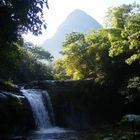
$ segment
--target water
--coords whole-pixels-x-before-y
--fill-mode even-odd
[[[41,91],[42,90],[30,89],[22,89],[22,91],[23,95],[27,98],[31,106],[33,114],[33,116],[35,120],[36,125],[38,129],[47,128],[51,127],[52,126],[50,120],[48,113],[49,113],[45,107],[42,96]]]
[[[58,127],[53,127],[52,123],[51,122],[55,121],[54,120],[53,110],[50,98],[47,92],[35,89],[23,89],[21,90],[23,94],[27,99],[29,102],[30,103],[33,114],[37,128],[37,130],[35,131],[30,132],[28,135],[24,136],[13,137],[8,139],[9,140],[85,140],[86,134],[84,133],[74,131]],[[47,103],[44,103],[44,98],[46,99]],[[45,104],[47,104],[47,109],[45,105]],[[54,121],[50,121],[51,120],[52,120]]]
[[[25,136],[19,136],[7,139],[5,140],[87,140],[87,138],[88,134],[86,132],[82,132],[74,131],[58,127],[51,127],[53,128],[42,129],[35,131],[32,132]]]
[[[45,129],[47,130],[38,131],[34,132],[28,136],[26,136],[26,140],[87,140],[87,133],[83,132],[84,133],[80,132],[74,131],[58,127],[52,127],[54,128]]]
[[[49,117],[51,121],[52,126],[55,126],[55,121],[54,116],[53,109],[50,97],[47,91],[42,91],[43,97],[44,97],[46,101],[47,107],[49,113]]]

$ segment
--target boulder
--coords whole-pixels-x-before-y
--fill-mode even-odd
[[[31,111],[30,106],[28,102],[25,98],[24,96],[20,95],[20,93],[16,93],[15,95],[15,92],[0,91],[0,140],[2,136],[12,135],[21,134],[22,134],[28,131],[32,128],[34,128],[34,123]]]
[[[18,86],[13,84],[12,82],[0,80],[0,90],[9,91],[15,92],[19,92],[19,90],[20,90]]]

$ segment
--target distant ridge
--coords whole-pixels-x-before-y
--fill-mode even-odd
[[[83,11],[78,9],[76,10],[75,10],[67,16],[66,20],[59,26],[57,31],[54,36],[50,39],[48,39],[43,43],[43,47],[44,47],[55,57],[60,57],[59,51],[60,52],[62,48],[62,43],[64,40],[66,33],[77,32],[85,33],[86,32],[90,29],[96,29],[101,28],[101,25],[94,19],[86,13]]]

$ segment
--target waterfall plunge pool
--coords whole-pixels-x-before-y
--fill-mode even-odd
[[[80,132],[63,128],[57,127],[52,124],[54,124],[53,120],[53,110],[50,98],[48,93],[46,92],[48,91],[44,91],[37,89],[22,89],[21,91],[23,94],[27,99],[30,104],[33,115],[37,129],[36,131],[33,131],[28,134],[24,136],[19,136],[6,139],[7,140],[85,140],[85,136],[87,136],[87,133],[83,132]],[[43,99],[43,95],[45,95],[45,97],[47,100],[47,105],[46,107]]]
[[[86,140],[87,138],[88,133],[84,131],[85,132],[71,130],[63,128],[57,127],[50,127],[52,128],[42,129],[38,130],[30,132],[30,133],[24,136],[21,136],[13,137],[5,139],[6,140]]]

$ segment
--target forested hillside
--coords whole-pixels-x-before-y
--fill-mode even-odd
[[[44,7],[48,7],[48,5],[47,0],[42,0],[40,1],[36,0],[32,1],[28,1],[24,0],[19,2],[14,0],[4,0],[0,1],[0,80],[8,80],[16,82],[25,82],[35,80],[50,78],[52,77],[49,68],[44,64],[39,61],[43,59],[51,60],[52,58],[51,54],[50,53],[39,46],[36,46],[30,43],[26,43],[22,37],[22,34],[25,33],[31,32],[35,35],[39,35],[42,33],[42,29],[46,27],[46,23],[44,21],[42,8]]]
[[[72,79],[76,80],[83,79],[88,79],[86,78],[94,79],[98,83],[107,85],[111,85],[112,89],[117,89],[121,93],[126,95],[128,100],[132,100],[138,96],[140,96],[139,92],[140,78],[140,48],[139,50],[140,44],[140,10],[139,6],[135,3],[130,5],[123,5],[109,9],[107,15],[107,27],[97,30],[91,31],[90,35],[76,32],[73,32],[67,35],[65,40],[63,44],[63,49],[61,53],[64,56],[60,59],[55,60],[54,64],[55,64],[54,73],[55,79]]]
[[[62,45],[62,57],[58,59],[54,59],[50,52],[42,48],[42,46],[35,45],[29,42],[25,42],[22,35],[30,32],[37,36],[42,34],[42,30],[47,28],[44,18],[43,8],[48,8],[48,0],[0,0],[0,139],[31,139],[44,140],[48,139],[79,140],[85,139],[90,140],[140,140],[140,75],[140,4],[134,3],[128,5],[124,4],[116,7],[109,8],[106,14],[106,27],[102,27],[97,30],[94,29],[87,33],[76,31],[69,33],[65,32],[65,39]],[[88,20],[84,20],[85,25]],[[84,28],[85,26],[79,27]]]

